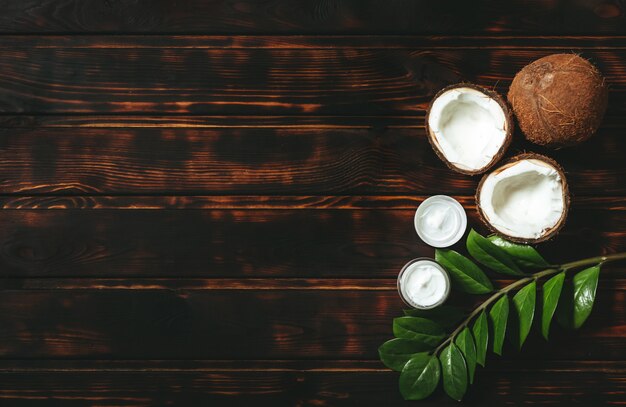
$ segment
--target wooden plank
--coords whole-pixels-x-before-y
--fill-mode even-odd
[[[397,374],[380,369],[379,364],[353,361],[312,363],[299,361],[258,362],[254,368],[223,368],[216,362],[142,362],[138,368],[134,363],[100,362],[38,362],[36,368],[22,368],[30,362],[19,361],[16,368],[0,370],[0,397],[12,406],[52,405],[81,406],[88,404],[126,406],[165,405],[206,405],[235,406],[256,404],[277,406],[282,405],[364,405],[378,406],[407,405],[401,399],[397,389]],[[470,406],[503,405],[512,400],[529,405],[546,406],[562,403],[600,406],[622,403],[626,370],[623,362],[566,362],[534,361],[530,364],[518,361],[514,363],[498,362],[484,370],[478,369],[475,383],[469,389],[463,404]],[[458,406],[458,402],[452,401],[439,390],[430,398],[419,403],[425,406]],[[237,365],[229,360],[228,366]]]
[[[39,36],[23,35],[0,35],[0,48],[21,48],[40,49],[53,48],[94,49],[128,49],[145,48],[168,49],[330,49],[339,48],[362,49],[422,49],[426,50],[449,49],[487,49],[548,50],[569,48],[571,50],[607,50],[624,49],[626,45],[626,35],[545,35],[539,36],[494,34],[482,35],[302,35],[125,35],[69,35],[48,34]]]
[[[316,124],[289,127],[294,121],[285,121],[282,126],[255,128],[252,121],[244,122],[239,127],[191,128],[167,127],[116,128],[16,127],[0,128],[0,193],[28,195],[37,194],[72,195],[96,194],[237,195],[295,194],[302,195],[394,195],[442,193],[447,194],[474,195],[478,179],[450,171],[435,155],[427,140],[423,127],[395,127],[373,121],[359,126],[336,124],[326,127]],[[512,155],[528,149],[543,152],[557,160],[566,170],[572,193],[578,196],[625,195],[626,166],[622,152],[626,150],[626,138],[621,136],[625,129],[612,121],[584,146],[556,151],[547,151],[522,141],[520,135],[507,154]]]
[[[0,266],[5,277],[45,276],[50,277],[174,277],[236,278],[245,277],[334,277],[393,278],[404,263],[412,258],[433,255],[433,250],[420,241],[412,227],[414,209],[280,209],[151,210],[147,209],[125,210],[0,210]],[[614,204],[607,204],[607,199],[574,202],[566,227],[557,240],[543,244],[541,248],[553,262],[625,250],[626,211],[622,198],[613,198]],[[484,231],[469,197],[463,200],[468,212],[470,225]]]
[[[10,371],[19,372],[60,372],[70,370],[79,372],[102,371],[117,372],[143,370],[147,372],[173,372],[180,371],[197,372],[280,371],[287,372],[291,371],[332,372],[386,372],[390,371],[379,360],[359,359],[302,359],[266,360],[186,359],[176,360],[154,359],[148,360],[118,359],[0,359],[0,372],[5,373]],[[584,360],[547,360],[538,366],[536,360],[508,360],[502,358],[489,361],[483,371],[511,371],[526,372],[539,368],[555,372],[570,372],[575,371],[619,373],[626,368],[625,362],[620,360],[610,361]]]
[[[433,190],[432,184],[450,173],[433,152],[423,134],[416,138],[416,130],[322,129],[150,129],[13,129],[0,129],[0,171],[3,175],[0,186],[3,193],[57,193],[82,191],[88,193],[229,193],[353,193],[375,193],[390,188],[414,191]],[[468,177],[451,177],[447,185],[440,186],[441,190],[470,192],[476,183]]]
[[[315,403],[325,405],[395,405],[401,403],[397,388],[396,374],[379,369],[377,364],[356,361],[320,362],[285,361],[257,363],[255,368],[222,368],[217,362],[142,362],[140,369],[132,363],[91,361],[87,362],[37,362],[41,367],[29,368],[29,361],[19,361],[16,368],[0,370],[0,396],[12,405],[56,404],[60,402],[69,406],[91,403],[106,405],[194,405],[198,404],[241,405],[261,402],[270,405],[302,405]],[[625,368],[621,362],[536,362],[531,366],[502,362],[477,374],[477,382],[469,389],[464,405],[503,404],[513,393],[515,399],[529,404],[547,405],[566,400],[573,402],[593,401],[596,406],[602,402],[618,401]],[[438,391],[433,397],[420,403],[427,406],[457,405]],[[571,382],[579,382],[575,389]],[[228,366],[237,364],[229,361]]]
[[[147,196],[135,195],[47,195],[0,195],[0,210],[51,210],[74,209],[97,210],[106,209],[129,210],[150,210],[173,209],[186,210],[217,209],[221,210],[242,209],[247,210],[268,209],[277,210],[312,209],[325,210],[329,209],[368,210],[378,209],[387,210],[413,210],[429,196],[411,195],[337,195],[327,196],[317,195],[313,196],[291,195],[186,195],[182,196],[152,195]],[[574,206],[585,209],[626,210],[626,202],[618,196],[593,197],[587,196],[576,196]],[[475,209],[475,197],[455,195],[453,197],[469,210]]]
[[[80,113],[171,114],[244,114],[259,115],[288,114],[311,115],[408,115],[422,113],[435,92],[450,83],[467,80],[505,92],[514,74],[530,61],[553,52],[571,52],[576,49],[576,41],[566,47],[547,49],[486,48],[448,49],[355,49],[348,46],[322,49],[301,48],[241,49],[209,48],[97,48],[98,38],[94,38],[94,48],[67,45],[54,48],[33,48],[23,41],[17,46],[6,46],[0,54],[0,112],[28,114]],[[626,97],[626,56],[621,49],[586,50],[583,55],[596,62],[607,78],[612,90],[609,112],[617,115],[623,113]],[[38,39],[28,37],[33,44]]]
[[[316,129],[320,130],[351,129],[367,129],[372,127],[387,128],[422,128],[424,124],[424,114],[405,116],[306,116],[299,115],[279,116],[251,116],[231,115],[213,116],[201,115],[121,115],[117,114],[107,115],[101,114],[84,115],[60,115],[56,114],[44,115],[6,114],[0,116],[0,128],[10,128],[14,129],[23,128],[33,129],[52,128],[123,128],[161,128],[230,129],[262,128],[275,129]],[[604,128],[620,126],[619,117],[609,115],[602,124]]]
[[[373,278],[369,279],[317,278],[243,278],[239,279],[227,278],[112,278],[5,278],[0,281],[0,289],[55,290],[207,290],[211,289],[226,290],[309,290],[322,291],[326,290],[337,291],[371,290],[378,291],[393,291],[397,290],[396,279],[387,279]],[[626,280],[619,280],[611,279],[606,288],[626,289]],[[511,281],[494,281],[494,283],[507,283]],[[618,267],[617,271],[621,271]]]
[[[417,114],[394,116],[316,116],[290,115],[286,116],[198,115],[156,115],[82,114],[78,115],[70,114],[29,115],[23,114],[8,114],[0,115],[0,128],[22,129],[63,128],[104,128],[118,128],[122,129],[135,128],[181,128],[204,129],[244,129],[248,128],[267,129],[316,129],[320,130],[389,128],[394,129],[419,129],[424,127],[425,114],[422,112]],[[602,129],[624,128],[624,124],[620,116],[610,115],[603,118]]]
[[[6,290],[0,294],[0,344],[0,356],[4,359],[70,359],[74,358],[133,359],[205,359],[238,360],[263,359],[377,359],[377,347],[392,336],[391,323],[393,318],[400,315],[403,306],[396,292],[368,290],[224,290],[217,289],[195,290],[178,289],[92,290]],[[507,344],[504,357],[508,360],[621,360],[626,351],[623,333],[626,328],[626,296],[624,290],[606,289],[602,287],[598,292],[594,310],[584,327],[574,333],[553,326],[550,342],[540,336],[537,325],[520,353],[511,344]],[[454,302],[471,308],[476,298],[465,298],[455,292]]]
[[[0,280],[0,289],[9,290],[137,290],[249,290],[257,291],[264,290],[303,290],[326,291],[380,291],[397,292],[397,279],[393,278],[219,278],[165,278],[161,277],[139,278],[92,278],[88,277],[76,278],[40,278],[34,277],[18,278],[13,277]],[[607,291],[614,290],[621,291],[626,290],[626,280],[623,276],[626,266],[622,264],[612,264],[603,268],[603,279],[599,284],[600,288]],[[516,281],[511,279],[503,279],[501,275],[491,275],[491,280],[496,287],[503,287]]]
[[[345,33],[353,34],[374,33],[434,33],[438,34],[467,33],[530,33],[534,34],[609,33],[625,33],[623,6],[620,2],[601,1],[567,2],[535,2],[531,0],[517,0],[504,3],[494,2],[467,3],[463,2],[439,2],[392,0],[383,2],[372,0],[344,0],[329,2],[293,2],[286,0],[258,1],[251,0],[235,1],[217,1],[187,0],[172,2],[165,0],[152,1],[110,2],[70,0],[65,2],[26,0],[15,2],[3,0],[0,4],[4,12],[0,18],[0,33],[35,33],[58,32],[81,33],[113,33],[117,32],[140,33],[285,33],[294,34],[311,33],[322,34]]]
[[[420,129],[424,127],[424,112],[415,115],[393,116],[311,116],[294,115],[284,116],[198,115],[140,115],[96,114],[86,115],[58,114],[42,115],[10,114],[0,115],[0,128],[23,129],[61,128],[65,129],[90,128],[115,129],[142,128],[166,128],[217,129],[245,129],[249,128],[264,129],[309,129],[326,130],[349,129]],[[605,130],[625,127],[620,116],[605,116],[601,127]]]
[[[198,210],[217,209],[223,210],[240,209],[270,209],[274,210],[313,209],[366,209],[414,209],[427,197],[403,195],[336,196],[256,195],[194,195],[177,196],[97,195],[47,195],[8,195],[0,196],[0,208],[4,210],[50,210],[73,209],[98,210],[103,209],[131,210],[192,209]],[[626,208],[614,197],[581,197],[576,200],[580,205],[593,206],[604,205],[608,208]],[[470,208],[474,203],[474,198],[466,196],[454,196],[458,200]]]

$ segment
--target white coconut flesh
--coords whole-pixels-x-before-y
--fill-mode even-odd
[[[435,143],[448,162],[458,168],[468,171],[478,171],[490,164],[494,157],[500,150],[505,142],[507,134],[506,114],[498,102],[480,91],[469,87],[460,87],[448,90],[439,96],[432,104],[428,120],[428,124]]]
[[[548,163],[535,159],[527,159],[519,161],[500,171],[495,171],[486,178],[479,193],[479,203],[486,219],[495,229],[506,235],[526,239],[537,239],[543,236],[558,224],[563,214],[565,207],[562,179],[558,171]]]

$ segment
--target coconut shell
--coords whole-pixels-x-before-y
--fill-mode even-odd
[[[514,126],[513,114],[506,101],[501,95],[496,92],[471,83],[457,83],[446,87],[440,90],[433,98],[428,106],[425,121],[426,132],[431,146],[436,154],[446,165],[450,169],[463,174],[470,175],[477,175],[485,172],[501,159],[511,143]],[[429,123],[430,113],[435,100],[448,91],[457,88],[467,88],[474,89],[486,95],[497,102],[504,112],[505,118],[506,135],[502,146],[498,152],[487,165],[480,169],[473,171],[460,168],[456,166],[448,160],[439,145],[434,133],[431,129]]]
[[[499,167],[488,174],[484,175],[478,185],[475,196],[476,206],[482,221],[491,231],[507,240],[518,243],[527,244],[531,243],[534,244],[546,241],[556,237],[564,225],[569,211],[570,203],[570,196],[568,184],[563,168],[554,160],[541,154],[531,153],[524,153],[512,157]],[[560,176],[562,182],[563,192],[563,211],[561,216],[557,223],[550,230],[540,237],[535,239],[529,239],[506,235],[492,226],[485,214],[480,204],[480,193],[485,182],[489,175],[500,172],[509,167],[514,163],[529,159],[534,159],[545,162],[556,169]]]
[[[598,69],[586,59],[574,54],[554,54],[539,59],[524,67],[514,78],[507,96],[522,131],[528,140],[536,144],[557,148],[574,145],[587,140],[598,130],[603,118],[608,104],[608,89],[604,79]]]

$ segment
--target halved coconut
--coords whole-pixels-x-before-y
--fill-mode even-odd
[[[512,138],[513,124],[511,112],[504,99],[497,93],[473,84],[463,83],[449,86],[440,91],[434,98],[429,107],[426,119],[426,127],[429,140],[436,153],[446,164],[450,168],[461,173],[472,175],[483,173],[502,157]]]
[[[484,221],[493,231],[514,242],[527,243],[536,243],[547,240],[556,235],[564,223],[568,212],[570,200],[567,182],[563,170],[553,159],[537,154],[529,153],[515,156],[506,163],[483,177],[477,189],[476,199],[479,212]]]

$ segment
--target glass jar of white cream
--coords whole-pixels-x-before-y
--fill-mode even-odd
[[[402,269],[399,274],[397,282],[398,291],[403,301],[408,305],[414,308],[423,309],[431,309],[445,302],[450,292],[450,280],[447,273],[442,266],[433,260],[428,258],[416,258],[407,263]]]
[[[433,247],[439,248],[448,247],[459,241],[465,232],[467,225],[467,217],[464,209],[458,201],[446,195],[436,195],[430,197],[422,202],[417,209],[414,219],[414,224],[418,235],[424,242]]]

